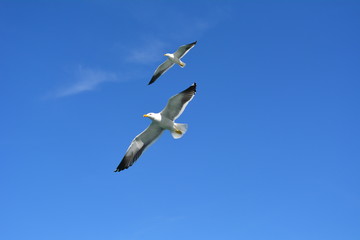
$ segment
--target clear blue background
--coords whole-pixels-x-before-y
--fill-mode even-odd
[[[359,98],[360,83],[360,3],[356,1],[209,1],[61,1],[0,1],[0,127],[1,189],[0,238],[8,240],[21,239],[51,240],[104,239],[154,240],[163,239],[224,239],[279,240],[360,239],[360,129]],[[171,96],[190,86],[194,81],[198,84],[198,93],[177,122],[189,123],[189,130],[182,139],[175,140],[166,132],[131,168],[119,173],[114,172],[132,139],[150,123],[142,114],[160,111]],[[166,58],[162,55],[195,40],[199,43],[184,57],[185,69],[175,66],[152,85],[147,85],[155,69]]]

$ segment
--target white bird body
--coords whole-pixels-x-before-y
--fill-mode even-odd
[[[158,113],[161,117],[160,126],[161,126],[165,129],[172,131],[176,131],[177,129],[175,127],[175,122],[171,120],[164,116],[163,116],[159,113]]]
[[[170,131],[174,131],[175,129],[175,125],[174,121],[173,121],[169,119],[164,116],[161,115],[161,113],[149,113],[143,116],[150,118],[153,122],[155,124],[156,124],[163,129],[170,130]]]
[[[177,64],[181,67],[183,67],[181,68],[185,67],[186,64],[180,60],[181,59],[175,56],[175,55],[170,53],[166,53],[166,54],[163,55],[166,56],[167,56],[169,60],[173,63]]]
[[[150,113],[143,115],[146,117],[150,118],[155,126],[157,126],[162,129],[170,131],[173,137],[173,138],[177,139],[182,137],[186,132],[188,127],[187,124],[179,123],[175,123],[174,120],[169,119],[169,118],[160,112],[161,113]]]

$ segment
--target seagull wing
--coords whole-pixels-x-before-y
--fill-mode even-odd
[[[174,54],[175,57],[179,59],[186,55],[188,51],[196,45],[197,41],[194,42],[186,45],[184,45],[179,47],[178,49]]]
[[[163,74],[175,64],[173,63],[168,59],[160,65],[158,67],[155,71],[149,83],[147,84],[149,85],[156,81],[159,77]]]
[[[151,122],[150,126],[141,133],[134,138],[129,147],[125,155],[120,163],[114,172],[118,172],[122,170],[126,169],[133,165],[133,164],[142,154],[146,149],[158,139],[163,131],[163,130],[158,124],[152,123]]]
[[[196,83],[195,83],[185,90],[174,96],[169,99],[167,104],[165,108],[161,111],[161,115],[162,115],[169,119],[173,121],[177,119],[182,113],[186,107],[189,102],[191,101],[194,96],[196,92]]]

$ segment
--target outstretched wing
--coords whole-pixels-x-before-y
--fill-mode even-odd
[[[163,74],[175,64],[173,63],[168,59],[160,65],[158,67],[155,71],[149,83],[147,84],[149,85],[156,81],[159,77]]]
[[[190,87],[169,99],[167,104],[165,108],[161,111],[161,115],[162,115],[169,119],[173,121],[177,119],[182,113],[186,107],[189,102],[191,101],[194,96],[196,92],[196,83],[195,83],[190,86]]]
[[[179,47],[178,49],[174,54],[175,57],[180,59],[181,58],[186,55],[188,51],[196,45],[197,41],[194,42],[186,45],[184,45]]]
[[[114,172],[118,172],[127,168],[133,165],[133,164],[149,146],[155,142],[160,136],[163,131],[163,129],[156,124],[152,123],[151,122],[150,126],[141,133],[134,138],[129,147],[125,155],[120,163]]]

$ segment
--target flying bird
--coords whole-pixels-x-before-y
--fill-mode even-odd
[[[134,138],[131,143],[127,150],[125,155],[120,163],[114,172],[119,172],[132,166],[135,161],[139,158],[144,151],[160,137],[164,130],[169,130],[173,138],[176,139],[181,138],[186,132],[188,128],[188,124],[178,123],[174,122],[183,112],[187,105],[193,98],[196,92],[196,82],[189,87],[183,91],[178,94],[173,96],[169,99],[167,104],[165,108],[159,113],[148,113],[143,116],[149,118],[153,121],[145,130]]]
[[[181,67],[185,67],[185,63],[181,61],[181,58],[185,56],[191,48],[192,48],[196,45],[197,41],[194,42],[186,45],[180,46],[176,52],[172,53],[167,53],[163,55],[168,57],[168,59],[167,60],[157,67],[148,85],[152,84],[154,82],[163,74],[175,64],[175,63],[181,66]]]

